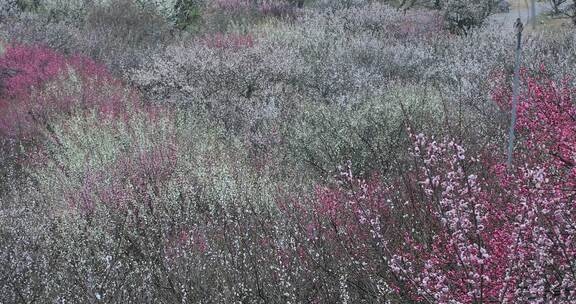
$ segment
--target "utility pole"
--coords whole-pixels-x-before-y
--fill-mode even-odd
[[[512,103],[511,122],[509,134],[508,154],[507,165],[508,170],[510,170],[512,165],[513,151],[514,142],[515,136],[515,128],[517,112],[518,93],[519,83],[520,54],[521,52],[521,39],[523,28],[523,24],[520,18],[518,18],[514,25],[517,41],[516,45],[515,58],[514,78],[513,85],[513,96]]]
[[[536,0],[532,0],[531,3],[531,9],[532,25],[532,29],[536,29],[537,22],[536,19]]]

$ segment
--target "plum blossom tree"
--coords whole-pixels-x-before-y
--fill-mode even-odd
[[[541,66],[540,76],[531,76],[526,73],[524,77],[527,90],[520,96],[518,122],[516,127],[523,140],[523,145],[517,149],[517,158],[514,173],[499,176],[508,194],[515,198],[517,211],[515,212],[518,222],[514,233],[520,253],[516,257],[517,268],[524,270],[524,274],[518,282],[522,289],[517,289],[515,296],[528,298],[535,298],[550,301],[568,303],[576,299],[576,274],[575,270],[576,246],[574,241],[576,237],[576,214],[574,207],[576,191],[576,106],[573,100],[576,92],[570,79],[558,82],[547,79],[545,69]],[[506,95],[496,91],[496,100],[504,106],[508,106]]]
[[[569,80],[559,83],[540,77],[530,77],[525,75],[526,92],[520,98],[517,128],[522,139],[513,171],[507,172],[497,158],[482,157],[483,171],[476,166],[476,174],[469,172],[479,160],[465,156],[462,148],[452,142],[435,143],[420,135],[415,136],[413,152],[422,163],[409,184],[417,185],[404,193],[406,201],[424,211],[427,223],[406,236],[405,243],[392,258],[391,266],[412,299],[430,303],[441,302],[473,303],[496,302],[510,303],[514,301],[568,303],[576,301],[575,266],[574,261],[576,257],[575,234],[576,215],[574,211],[575,183],[575,135],[576,129],[574,91]],[[505,108],[510,107],[510,91],[501,87],[494,92],[494,99]]]
[[[2,71],[0,97],[0,134],[10,137],[30,138],[38,134],[42,128],[50,128],[49,122],[56,117],[82,109],[96,109],[99,113],[115,115],[120,113],[122,109],[126,104],[127,97],[134,97],[133,92],[126,89],[119,80],[113,78],[106,68],[89,58],[81,56],[67,56],[42,46],[15,45],[7,45],[5,51],[0,60],[0,71]]]

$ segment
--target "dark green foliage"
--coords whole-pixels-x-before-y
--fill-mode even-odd
[[[32,11],[37,10],[40,6],[40,4],[41,0],[17,0],[16,3],[19,8],[23,11]]]
[[[442,8],[446,24],[449,30],[454,33],[467,35],[472,28],[481,26],[489,15],[492,14],[496,6],[496,2],[493,0],[447,0]]]
[[[174,11],[174,18],[175,26],[182,30],[186,29],[199,23],[201,18],[202,14],[201,14],[203,6],[205,5],[204,0],[177,0],[175,4]]]

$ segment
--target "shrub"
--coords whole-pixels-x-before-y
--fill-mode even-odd
[[[18,4],[18,0],[4,0],[0,1],[0,21],[4,21],[5,18],[9,18],[19,14],[20,12],[21,14],[21,9]]]
[[[517,128],[522,146],[517,148],[515,156],[515,168],[510,175],[503,177],[503,183],[508,186],[507,191],[517,198],[516,201],[527,202],[516,206],[519,210],[513,214],[521,214],[514,236],[520,236],[515,245],[524,254],[516,256],[517,269],[521,269],[516,278],[518,287],[513,297],[529,299],[534,298],[567,303],[576,300],[576,278],[573,271],[576,252],[573,241],[575,232],[573,228],[576,218],[574,211],[575,177],[575,159],[574,142],[575,138],[574,102],[575,92],[574,85],[567,80],[560,82],[550,80],[545,77],[526,77],[525,83],[528,90],[520,96]],[[502,105],[509,106],[509,100],[497,99]]]
[[[123,72],[141,65],[147,54],[161,47],[162,43],[169,41],[172,37],[170,23],[149,4],[140,5],[132,0],[121,0],[93,6],[88,10],[86,20],[84,24],[82,46],[88,51],[86,55],[106,63],[113,70]]]
[[[241,145],[232,140],[216,125],[206,128],[211,123],[158,109],[130,109],[126,119],[99,118],[95,115],[78,115],[54,127],[54,140],[47,145],[45,152],[34,159],[33,176],[40,182],[38,190],[53,209],[47,222],[60,221],[67,224],[57,225],[59,235],[65,235],[67,240],[55,244],[75,267],[64,266],[60,260],[50,260],[58,266],[58,271],[71,282],[91,280],[91,285],[73,285],[54,277],[45,282],[62,289],[59,297],[77,301],[99,297],[120,302],[124,299],[198,301],[219,297],[232,301],[240,298],[236,293],[227,294],[222,288],[244,290],[242,286],[235,287],[237,280],[230,270],[242,271],[243,257],[248,252],[255,252],[257,247],[244,247],[232,252],[229,246],[238,241],[251,242],[255,231],[252,225],[261,225],[257,216],[265,216],[273,202],[272,186],[265,176],[258,175],[247,165],[248,161]],[[221,270],[223,275],[206,272],[207,268]],[[151,274],[161,281],[146,279]],[[82,235],[89,236],[81,244]],[[110,262],[115,268],[107,268]],[[251,282],[254,277],[245,277]]]
[[[283,19],[285,18],[292,19],[297,16],[297,7],[294,3],[284,0],[267,0],[263,1],[249,0],[215,0],[207,4],[204,16],[206,30],[219,32],[237,28],[249,28],[269,18]]]
[[[0,60],[0,67],[8,74],[2,81],[3,87],[0,104],[2,108],[0,122],[2,134],[6,136],[28,139],[50,129],[52,121],[80,108],[93,108],[104,114],[110,114],[115,115],[123,105],[121,99],[129,94],[121,86],[119,82],[113,79],[106,69],[87,58],[79,56],[72,56],[68,57],[44,47],[17,45],[7,47],[5,54]]]
[[[449,30],[454,33],[467,35],[471,29],[482,25],[488,16],[493,13],[496,6],[496,1],[490,0],[486,1],[482,0],[473,1],[447,0],[443,5],[442,9],[444,13],[444,17]]]
[[[185,29],[193,25],[198,22],[201,17],[201,10],[205,4],[203,0],[177,0],[174,5],[174,17],[176,26],[181,29]]]
[[[336,104],[332,105],[319,105],[315,103],[304,104],[295,112],[299,113],[287,127],[286,136],[287,150],[297,162],[322,175],[331,175],[335,169],[335,165],[351,160],[354,164],[355,175],[370,174],[375,171],[384,174],[395,174],[388,171],[397,169],[409,145],[405,131],[406,126],[410,124],[417,125],[428,130],[441,130],[443,121],[441,100],[436,92],[418,87],[389,87],[382,96],[367,96],[360,102],[347,105]]]
[[[73,26],[64,22],[52,22],[51,24],[46,16],[34,14],[21,14],[17,18],[13,18],[9,24],[5,23],[0,23],[0,31],[5,39],[10,42],[19,44],[38,45],[44,45],[59,52],[67,54],[74,54],[81,53],[82,49],[81,44],[82,36],[78,26]]]
[[[288,2],[272,1],[268,0],[260,3],[257,9],[259,13],[265,16],[280,17],[287,17],[291,16],[295,14],[294,10],[295,8],[292,3]]]
[[[210,48],[232,48],[236,49],[254,47],[254,39],[251,34],[246,35],[236,34],[227,34],[217,33],[215,34],[207,34],[201,39],[206,46]]]
[[[177,102],[196,109],[201,105],[223,122],[235,134],[248,133],[251,138],[261,137],[262,133],[253,135],[260,125],[274,126],[281,131],[283,124],[306,128],[310,123],[299,122],[300,119],[313,120],[305,111],[317,107],[333,108],[336,114],[338,107],[361,108],[363,103],[377,103],[370,100],[386,99],[386,103],[395,101],[384,96],[389,82],[399,81],[410,83],[429,80],[428,75],[419,69],[434,60],[426,51],[412,46],[412,42],[431,39],[436,33],[410,27],[410,21],[401,24],[402,15],[386,7],[376,5],[339,12],[334,18],[319,13],[303,18],[299,24],[267,27],[249,34],[254,37],[254,43],[243,47],[209,48],[220,44],[217,38],[211,43],[203,46],[204,42],[174,46],[167,49],[165,53],[157,56],[144,68],[133,71],[131,79],[150,99]],[[438,24],[435,16],[431,15],[424,19],[431,29]],[[268,142],[275,142],[274,135],[268,134]],[[410,46],[400,41],[407,37],[410,41]],[[413,14],[409,20],[415,21],[420,15]],[[335,164],[326,164],[332,169]]]
[[[416,169],[401,196],[400,200],[405,199],[411,211],[405,216],[416,228],[404,238],[405,245],[400,245],[400,253],[393,256],[391,266],[401,281],[402,292],[417,301],[447,302],[454,301],[466,303],[493,301],[502,301],[508,297],[504,282],[510,262],[509,257],[513,254],[510,244],[514,238],[506,233],[513,225],[506,220],[506,202],[502,201],[498,193],[490,191],[492,181],[474,173],[480,164],[473,164],[478,161],[466,155],[463,148],[453,142],[443,142],[427,141],[423,136],[416,136],[413,150],[420,162],[421,169]]]
[[[13,1],[17,7],[22,12],[29,13],[40,14],[47,18],[48,20],[57,22],[61,21],[78,24],[82,22],[85,15],[85,11],[88,7],[88,1],[84,0],[71,0],[67,1],[61,0],[18,0]]]
[[[54,19],[44,14],[38,13],[26,13],[5,23],[0,23],[0,32],[7,41],[23,44],[44,45],[66,54],[82,54],[105,64],[117,75],[124,73],[130,69],[140,65],[145,61],[147,56],[159,48],[161,43],[169,41],[173,37],[171,33],[172,25],[149,5],[140,5],[131,0],[121,1],[111,1],[97,2],[82,8],[83,14],[81,20],[71,21],[66,18]]]

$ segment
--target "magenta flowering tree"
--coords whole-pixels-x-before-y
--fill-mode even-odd
[[[317,293],[324,293],[334,295],[329,298],[316,298],[338,302],[343,302],[358,298],[384,302],[390,299],[391,290],[388,283],[391,279],[387,259],[389,255],[385,249],[389,241],[387,235],[395,235],[390,214],[390,188],[381,183],[378,176],[367,178],[353,176],[351,161],[344,166],[340,166],[334,184],[316,187],[314,197],[304,203],[295,198],[280,200],[279,207],[287,221],[286,225],[296,242],[292,250],[282,254],[292,262],[290,270],[304,273],[309,280],[315,282],[313,289]]]
[[[413,152],[418,164],[415,171],[408,174],[407,191],[400,191],[401,201],[415,206],[414,211],[404,212],[404,216],[415,222],[416,229],[406,230],[405,243],[392,258],[391,266],[401,282],[396,288],[414,300],[431,303],[536,302],[572,303],[576,300],[575,269],[575,239],[576,215],[574,210],[575,184],[574,174],[576,121],[573,89],[567,81],[560,83],[541,78],[524,76],[528,90],[520,97],[517,129],[520,140],[516,148],[514,168],[507,172],[497,158],[483,158],[483,162],[465,155],[463,148],[452,142],[435,143],[420,135],[415,137]],[[504,86],[499,86],[494,92],[494,99],[505,108],[510,108],[510,95]],[[411,219],[411,212],[422,214]]]
[[[515,228],[512,233],[516,240],[515,261],[518,272],[516,277],[517,283],[513,296],[529,300],[536,299],[547,302],[569,303],[576,300],[576,213],[575,209],[576,185],[576,106],[574,102],[575,90],[568,79],[561,82],[552,81],[543,76],[532,77],[525,73],[524,80],[526,89],[519,99],[517,131],[521,140],[516,148],[514,170],[508,173],[501,169],[498,175],[505,190],[514,200]],[[496,91],[494,95],[497,102],[504,107],[509,107],[510,101],[506,92]],[[540,73],[545,74],[543,66]]]
[[[53,78],[61,72],[65,64],[65,57],[46,48],[40,47],[13,46],[7,48],[0,61],[0,66],[4,72],[2,81],[3,95],[14,96],[21,94],[32,87],[36,87]]]
[[[280,205],[281,210],[287,214],[291,222],[288,226],[296,228],[297,249],[293,253],[311,276],[324,278],[326,286],[334,284],[333,292],[339,293],[341,299],[345,295],[382,301],[400,299],[428,303],[478,303],[511,300],[513,296],[504,278],[511,276],[513,240],[508,232],[513,228],[507,197],[498,191],[498,180],[491,178],[489,174],[481,174],[484,163],[477,159],[466,156],[464,149],[453,141],[436,141],[427,139],[424,135],[411,136],[414,145],[411,151],[414,162],[401,179],[384,181],[378,176],[366,179],[353,176],[350,163],[340,173],[332,187],[317,187],[315,198],[309,205],[303,205],[294,200],[288,207]]]
[[[509,266],[510,243],[512,242],[506,232],[510,229],[505,202],[499,194],[493,190],[488,179],[477,174],[480,161],[465,154],[464,148],[453,141],[446,140],[439,142],[428,139],[421,134],[413,136],[414,144],[412,151],[417,163],[415,171],[408,175],[407,187],[400,191],[399,198],[407,207],[404,212],[405,216],[399,220],[412,222],[412,228],[406,230],[404,242],[393,256],[391,266],[406,290],[399,290],[413,299],[427,303],[478,303],[502,301],[506,298],[505,286],[503,279]]]
[[[66,56],[43,46],[9,45],[0,59],[1,86],[0,95],[0,134],[11,137],[32,138],[44,129],[49,128],[49,121],[59,116],[79,110],[94,110],[104,115],[120,115],[128,104],[127,100],[135,98],[134,92],[126,89],[121,82],[113,78],[105,67],[86,57],[80,56]]]
[[[33,118],[31,114],[34,105],[30,99],[30,91],[34,88],[40,88],[44,83],[62,73],[65,66],[65,61],[63,56],[44,48],[38,47],[16,47],[8,47],[3,55],[0,59],[0,70],[2,70],[0,105],[1,112],[0,129],[5,134],[14,135],[20,131],[29,127]]]

